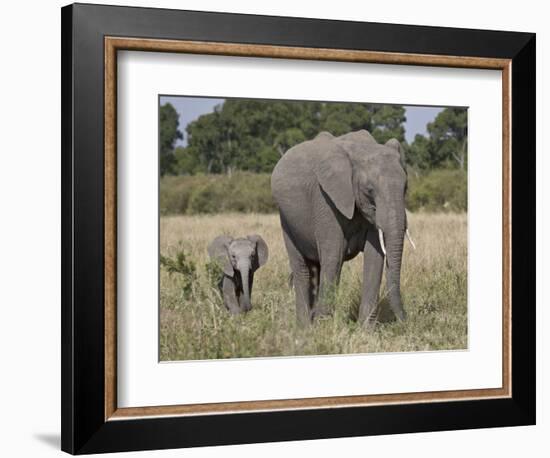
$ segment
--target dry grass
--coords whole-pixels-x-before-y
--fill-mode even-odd
[[[381,323],[373,331],[365,331],[353,320],[361,295],[362,255],[344,265],[341,284],[336,296],[336,311],[333,317],[324,319],[308,329],[301,329],[296,324],[293,292],[288,287],[289,266],[278,218],[275,214],[220,214],[208,215],[162,217],[160,224],[160,253],[173,258],[182,249],[197,267],[197,278],[187,293],[182,286],[186,280],[179,274],[170,275],[161,268],[161,322],[160,343],[162,360],[178,360],[325,354],[465,349],[467,345],[467,221],[466,214],[413,214],[409,216],[409,225],[417,246],[416,252],[406,242],[402,272],[402,296],[409,318],[405,323],[391,322]],[[267,242],[270,252],[269,262],[256,273],[252,298],[253,310],[246,315],[230,316],[221,306],[221,297],[207,271],[207,244],[217,235],[243,236],[254,233],[260,234]]]

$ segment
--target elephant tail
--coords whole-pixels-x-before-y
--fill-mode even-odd
[[[291,290],[294,286],[294,275],[291,271],[288,277],[288,286]]]

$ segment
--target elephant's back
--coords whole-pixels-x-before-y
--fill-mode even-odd
[[[289,196],[293,198],[300,196],[305,197],[314,180],[313,161],[313,148],[308,147],[307,142],[295,146],[288,150],[280,159],[273,170],[271,178],[271,186],[274,199],[279,204]]]

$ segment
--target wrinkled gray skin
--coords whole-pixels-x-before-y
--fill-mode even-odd
[[[258,235],[250,235],[245,238],[233,239],[227,236],[220,236],[214,239],[207,248],[210,258],[216,261],[223,270],[223,277],[220,282],[219,286],[222,293],[225,307],[233,314],[248,312],[252,307],[251,300],[254,272],[267,262],[268,256],[268,249],[264,240]]]
[[[324,131],[314,139],[294,146],[281,158],[274,169],[271,180],[272,194],[279,208],[284,239],[289,258],[296,298],[297,318],[303,324],[310,323],[315,317],[327,314],[327,292],[339,283],[343,262],[353,259],[360,252],[364,253],[362,297],[358,320],[368,327],[376,321],[378,298],[384,263],[384,257],[379,240],[378,228],[383,231],[387,257],[387,279],[390,307],[399,320],[404,320],[406,315],[402,305],[400,290],[400,275],[404,237],[407,226],[405,207],[405,195],[407,180],[402,149],[397,139],[391,139],[384,145],[379,145],[367,131],[363,130],[336,137]]]

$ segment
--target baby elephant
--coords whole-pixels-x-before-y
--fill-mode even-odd
[[[217,236],[208,247],[209,257],[217,262],[223,270],[223,276],[219,285],[222,292],[225,307],[233,314],[248,312],[251,308],[251,297],[254,272],[267,262],[268,256],[268,248],[264,240],[258,235],[250,235],[245,238],[238,238],[234,239],[228,236]]]

